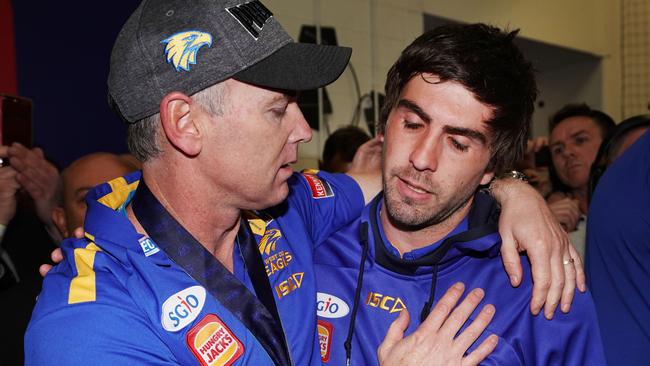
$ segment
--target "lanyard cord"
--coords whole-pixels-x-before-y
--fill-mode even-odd
[[[152,240],[167,254],[169,258],[186,271],[191,277],[202,285],[249,330],[263,347],[276,366],[291,365],[291,360],[281,322],[271,290],[256,243],[246,221],[242,219],[237,236],[237,246],[241,253],[247,270],[253,284],[257,298],[208,251],[170,215],[150,191],[142,178],[139,184],[132,202],[133,213]]]

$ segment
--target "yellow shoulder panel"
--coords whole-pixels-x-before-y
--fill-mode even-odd
[[[108,183],[112,190],[112,192],[100,198],[98,201],[99,202],[115,210],[119,208],[126,200],[130,192],[136,189],[138,185],[139,181],[132,182],[131,184],[127,184],[126,180],[122,177],[119,177],[108,182]]]
[[[84,248],[78,248],[74,249],[74,258],[77,271],[77,276],[71,280],[69,293],[68,304],[73,304],[77,303],[95,301],[96,299],[96,278],[94,268],[94,261],[96,252],[102,250],[96,244],[91,242]]]

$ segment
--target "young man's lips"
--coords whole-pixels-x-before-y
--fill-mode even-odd
[[[407,188],[418,194],[431,194],[431,192],[420,186],[410,182],[409,181],[402,178],[398,178],[405,186]]]

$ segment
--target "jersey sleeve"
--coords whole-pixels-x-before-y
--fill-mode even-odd
[[[86,365],[100,366],[145,364],[150,365],[178,365],[171,352],[144,320],[126,309],[94,303],[86,303],[70,307],[65,307],[50,313],[30,324],[25,336],[25,365],[59,365],[63,366]]]
[[[557,312],[552,320],[547,320],[540,314],[530,318],[532,322],[527,331],[521,334],[521,338],[513,340],[510,346],[514,348],[515,352],[521,355],[524,364],[548,365],[606,365],[602,343],[594,306],[590,294],[576,292],[571,310],[568,314]]]
[[[311,236],[313,243],[317,246],[333,233],[346,224],[359,217],[364,206],[364,199],[362,191],[354,179],[345,174],[333,174],[325,172],[312,170],[306,170],[300,173],[295,173],[290,179],[290,193],[288,200],[290,207],[298,210],[299,214]]]

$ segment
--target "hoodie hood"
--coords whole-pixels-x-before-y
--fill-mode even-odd
[[[465,219],[467,223],[467,230],[453,230],[448,236],[437,243],[432,243],[430,252],[424,248],[417,251],[426,253],[414,259],[399,258],[391,249],[392,245],[385,240],[379,216],[379,207],[383,202],[383,194],[379,193],[364,210],[361,220],[368,221],[369,254],[370,260],[394,272],[406,275],[414,275],[421,272],[420,267],[431,267],[435,265],[440,270],[467,256],[476,257],[493,257],[498,255],[501,242],[497,227],[500,210],[495,200],[487,194],[481,193],[476,194],[469,213]]]

